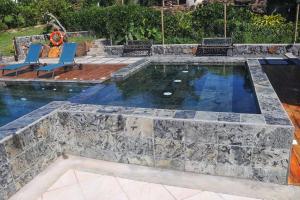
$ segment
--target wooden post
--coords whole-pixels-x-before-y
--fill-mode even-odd
[[[161,15],[161,26],[162,36],[162,40],[163,54],[165,53],[165,49],[164,44],[165,44],[164,31],[164,0],[162,0],[162,4]]]
[[[227,0],[224,0],[224,36],[226,39],[227,35]]]
[[[298,33],[298,28],[299,14],[300,5],[297,1],[296,15],[295,30],[294,41],[294,45],[297,41]]]

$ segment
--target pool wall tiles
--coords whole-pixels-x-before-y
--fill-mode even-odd
[[[202,112],[180,111],[116,107],[110,107],[74,104],[65,104],[63,107],[41,118],[20,130],[12,136],[7,137],[1,141],[0,149],[1,153],[0,162],[0,199],[6,199],[17,191],[41,172],[61,154],[69,154],[110,161],[200,173],[216,175],[238,177],[281,184],[286,184],[290,149],[290,139],[293,133],[293,127],[267,125],[262,121],[259,115],[252,115],[249,119],[247,114],[241,118],[253,120],[258,124],[240,124],[240,122],[230,122],[238,119],[233,113],[229,116],[219,113],[211,113],[207,115]],[[229,120],[227,122],[219,120]]]
[[[78,155],[91,158],[125,163],[142,165],[208,174],[224,176],[230,176],[283,184],[287,184],[287,175],[289,162],[290,144],[294,128],[286,126],[274,126],[261,123],[255,124],[248,123],[218,121],[220,118],[215,121],[204,121],[197,119],[197,115],[201,117],[201,113],[195,112],[193,118],[189,112],[190,119],[176,119],[176,113],[168,112],[169,116],[160,117],[156,116],[158,111],[149,109],[147,112],[148,116],[141,114],[134,114],[134,110],[121,110],[121,108],[113,108],[108,112],[102,107],[96,111],[90,112],[75,111],[85,108],[78,105],[72,105],[75,107],[66,109],[72,111],[58,112],[60,132],[65,136],[63,143],[63,150],[68,154]]]
[[[53,130],[53,120],[57,118],[54,114],[56,109],[64,104],[66,102],[53,102],[39,109],[22,117],[7,125],[0,128],[1,132],[13,133],[13,134],[0,139],[0,200],[7,199],[46,168],[46,167],[60,155],[59,145],[56,141],[56,137]]]

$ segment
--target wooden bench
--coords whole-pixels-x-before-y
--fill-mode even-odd
[[[153,42],[149,41],[133,40],[129,40],[127,44],[124,45],[123,50],[122,56],[129,56],[127,55],[136,56],[145,56],[143,55],[151,56],[152,54],[152,43]]]
[[[230,38],[203,38],[202,43],[202,44],[198,46],[197,53],[197,55],[202,56],[228,56],[228,50],[231,50],[231,57],[232,55],[233,46],[232,39]]]

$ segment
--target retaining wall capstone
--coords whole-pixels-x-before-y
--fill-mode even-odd
[[[248,56],[246,55],[252,56],[254,55],[259,56],[263,55],[264,56],[284,55],[286,53],[291,52],[296,56],[300,56],[300,44],[291,45],[289,44],[235,44],[233,50],[227,53],[228,55],[239,56]],[[152,51],[153,55],[163,55],[161,54],[170,55],[195,55],[198,45],[199,44],[168,44],[163,47],[162,45],[152,45]],[[123,46],[121,45],[116,45],[114,46],[106,46],[105,51],[108,55],[117,56],[122,56]]]

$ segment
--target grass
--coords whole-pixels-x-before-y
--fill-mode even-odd
[[[40,26],[31,27],[16,29],[12,29],[2,32],[0,32],[0,54],[4,55],[5,56],[10,56],[14,55],[13,40],[14,37],[25,36],[33,35],[37,35],[42,34],[44,30],[44,26],[42,25]],[[70,42],[74,42],[79,43],[87,41],[90,42],[94,40],[95,40],[95,38],[91,36],[86,36],[88,37],[77,37],[69,38],[68,41]],[[43,43],[46,44],[47,44],[47,42]]]
[[[16,29],[12,29],[2,32],[0,32],[0,52],[5,56],[10,56],[14,55],[13,40],[14,37],[25,36],[31,35],[35,35],[42,34],[44,27],[45,26],[34,26],[36,27],[31,27]]]
[[[79,37],[74,37],[68,38],[68,42],[74,42],[78,43],[85,42],[91,42],[96,39],[94,38],[96,37],[88,36],[83,36]]]

